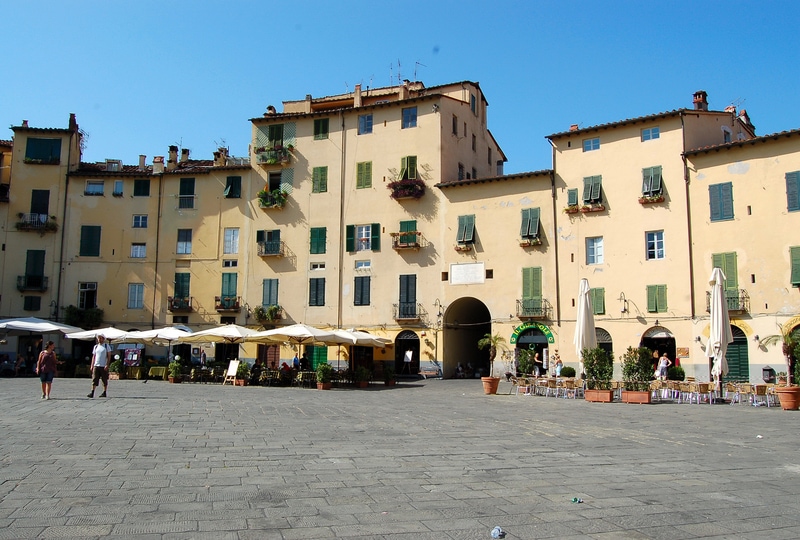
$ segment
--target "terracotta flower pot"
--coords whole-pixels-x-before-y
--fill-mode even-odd
[[[500,377],[480,377],[483,384],[484,392],[487,395],[492,395],[497,393],[498,385],[499,387]]]
[[[774,391],[778,394],[781,406],[783,410],[798,410],[800,407],[800,386],[788,386],[786,387],[776,387]]]
[[[320,390],[330,390],[332,386],[332,382],[317,382],[317,389]]]

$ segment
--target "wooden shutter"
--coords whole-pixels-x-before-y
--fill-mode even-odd
[[[591,200],[593,202],[599,202],[601,198],[601,192],[602,176],[592,176]]]
[[[407,304],[416,303],[416,279],[417,275],[400,275],[400,303]]]
[[[190,278],[191,274],[186,272],[176,273],[174,276],[175,281],[174,292],[174,296],[177,298],[188,298],[190,295]]]
[[[647,310],[652,313],[659,312],[666,312],[667,310],[666,285],[647,285]]]
[[[266,241],[266,231],[262,230],[257,230],[256,233],[256,239],[257,243],[261,243]]]
[[[800,286],[800,247],[790,247],[791,273],[791,284],[794,286]]]
[[[661,166],[657,166],[652,168],[651,195],[657,195],[661,194],[662,190],[662,170]]]
[[[101,226],[81,226],[81,234],[79,256],[100,256],[100,246]]]
[[[380,251],[380,224],[374,222],[371,226],[371,251]]]
[[[591,299],[592,303],[593,313],[597,315],[605,313],[604,288],[591,288],[590,291]]]
[[[474,229],[475,215],[465,215],[463,216],[459,216],[458,220],[457,243],[472,243],[474,240]]]
[[[523,314],[529,316],[541,314],[542,302],[542,267],[528,267],[522,269],[522,294]]]
[[[400,233],[408,233],[410,232],[415,233],[417,229],[416,228],[416,220],[411,220],[407,221],[400,221]],[[401,234],[398,241],[402,244],[415,244],[417,241],[417,234]]]
[[[222,273],[222,282],[221,297],[235,297],[237,294],[237,277],[238,277],[236,273]]]
[[[712,266],[721,268],[725,276],[725,288],[727,291],[738,290],[737,260],[737,256],[736,252],[729,252],[725,253],[712,254]]]
[[[372,184],[372,162],[361,162],[357,164],[357,181],[356,185],[357,189],[369,188]]]
[[[31,200],[30,213],[34,214],[47,215],[49,214],[49,202],[50,190],[44,190],[34,189],[31,193]]]
[[[578,190],[579,189],[575,188],[573,189],[569,189],[568,192],[568,206],[574,206],[578,205]]]
[[[317,227],[315,228],[311,228],[310,235],[310,254],[322,254],[326,252],[326,227]]]
[[[33,276],[40,277],[44,276],[45,256],[45,250],[27,250],[26,257],[26,263],[25,276]]]
[[[265,278],[262,283],[262,306],[278,305],[278,286],[279,282],[278,279],[270,278]]]
[[[352,253],[356,251],[355,240],[355,225],[346,225],[346,252]]]
[[[531,209],[527,208],[528,209],[522,209],[521,213],[522,215],[522,219],[520,231],[520,237],[525,238],[529,236],[531,217],[530,219]]]
[[[309,306],[324,306],[325,302],[325,278],[311,278],[309,282]]]
[[[359,276],[355,278],[355,288],[354,305],[370,305],[370,276]]]
[[[241,198],[241,176],[229,176],[226,180],[226,187],[223,195],[227,198]]]
[[[791,172],[785,174],[787,201],[787,211],[795,211],[800,210],[800,172]]]
[[[582,198],[584,203],[587,203],[591,201],[592,187],[592,177],[585,177],[583,180],[584,185],[583,194]]]

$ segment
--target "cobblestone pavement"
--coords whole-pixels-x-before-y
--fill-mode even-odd
[[[38,379],[0,379],[3,402],[0,413],[0,538],[272,539],[350,538],[421,539],[486,539],[498,524],[513,539],[552,538],[800,538],[800,456],[797,452],[799,413],[764,407],[694,404],[592,404],[584,401],[510,395],[485,396],[478,380],[429,380],[364,390],[237,387],[203,384],[172,385],[161,381],[111,381],[108,399],[87,399],[88,379],[56,379],[51,401],[41,400]],[[510,391],[504,381],[499,392]]]

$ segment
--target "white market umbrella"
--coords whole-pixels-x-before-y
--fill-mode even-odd
[[[74,332],[66,334],[66,337],[70,339],[87,340],[95,340],[100,335],[104,336],[107,340],[112,340],[124,336],[128,332],[112,327],[107,327],[98,329],[79,331],[81,332]]]
[[[299,323],[293,325],[257,332],[245,338],[245,342],[262,343],[277,343],[288,342],[295,345],[319,343],[328,345],[347,344],[353,345],[356,341],[354,336],[337,335],[334,331],[323,330],[304,324]]]
[[[257,333],[256,331],[245,327],[234,324],[228,324],[205,330],[191,333],[180,336],[176,341],[179,343],[217,343],[240,344],[244,342],[246,337],[250,336]]]
[[[597,345],[594,318],[589,284],[588,279],[584,278],[580,280],[577,310],[577,315],[574,340],[577,355],[579,359],[581,372],[584,371],[583,365],[582,352],[585,349],[594,349]]]
[[[393,340],[362,331],[337,329],[333,331],[335,334],[345,338],[354,340],[352,344],[357,346],[376,347],[382,348],[392,343]]]
[[[161,328],[141,331],[135,331],[127,332],[122,335],[112,339],[112,343],[133,343],[149,345],[169,346],[180,338],[189,335],[191,332],[185,329],[177,327],[165,327]]]
[[[733,340],[727,303],[724,290],[725,275],[720,268],[714,267],[708,283],[712,286],[710,304],[710,333],[706,348],[706,355],[712,361],[711,376],[718,382],[720,392],[722,379],[728,372],[727,360],[725,356],[728,346]]]
[[[5,333],[9,335],[23,335],[26,333],[41,333],[43,334],[60,332],[65,334],[75,332],[82,332],[82,328],[33,317],[19,318],[4,319],[0,320],[0,331],[6,331],[1,333]]]

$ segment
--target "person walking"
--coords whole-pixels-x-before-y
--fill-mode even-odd
[[[96,388],[101,380],[103,384],[103,391],[100,397],[107,398],[108,378],[108,363],[110,351],[109,347],[105,342],[105,337],[102,335],[97,335],[97,343],[94,347],[92,353],[91,374],[92,372],[92,391],[86,396],[89,398],[94,398],[94,393]]]
[[[52,383],[57,369],[57,360],[54,351],[55,345],[53,341],[48,341],[44,349],[39,355],[36,366],[35,371],[40,377],[42,392],[42,399],[49,400],[52,387]]]

